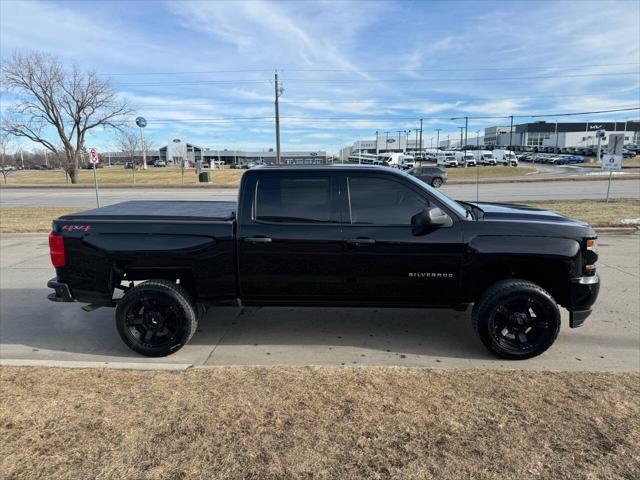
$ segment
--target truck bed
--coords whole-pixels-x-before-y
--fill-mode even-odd
[[[234,220],[237,207],[237,203],[228,201],[161,201],[128,201],[95,209],[78,212],[60,217],[60,220],[70,220],[74,221],[83,220],[184,220],[215,221],[229,221]]]

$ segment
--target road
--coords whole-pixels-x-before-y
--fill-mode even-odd
[[[558,199],[584,199],[605,198],[608,181],[594,180],[592,181],[563,181],[508,183],[484,183],[479,185],[479,197],[481,201],[508,201]],[[0,203],[5,207],[31,207],[48,206],[93,207],[95,203],[95,191],[89,188],[72,189],[66,188],[8,188],[0,190]],[[236,200],[237,189],[219,188],[201,188],[105,188],[100,191],[101,204],[106,205],[133,199],[158,200]],[[640,198],[640,180],[623,180],[617,179],[612,182],[611,198]],[[453,198],[472,201],[476,199],[476,184],[453,184],[443,186],[442,191]]]
[[[640,371],[640,243],[638,235],[603,236],[600,240],[599,270],[603,284],[594,312],[583,328],[568,329],[568,316],[563,309],[563,325],[557,343],[542,356],[523,362],[502,361],[491,357],[473,333],[469,312],[454,312],[442,310],[395,309],[259,308],[216,307],[210,310],[189,345],[170,357],[151,359],[136,355],[123,345],[116,332],[112,308],[102,308],[88,314],[82,311],[79,304],[54,304],[46,300],[46,281],[55,274],[49,263],[46,235],[5,234],[0,239],[0,357],[3,361],[18,360],[108,362],[116,366],[131,362],[168,368],[178,365],[375,365],[450,368],[477,368],[555,370]]]

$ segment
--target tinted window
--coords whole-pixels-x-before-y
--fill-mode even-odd
[[[411,225],[411,217],[423,210],[428,208],[428,202],[413,190],[397,181],[374,177],[349,177],[349,186],[351,221],[354,224],[405,225]]]
[[[295,223],[311,223],[336,221],[331,216],[331,183],[329,177],[312,176],[302,177],[278,177],[265,175],[257,183],[255,219],[261,221]]]

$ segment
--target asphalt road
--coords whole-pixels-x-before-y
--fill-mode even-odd
[[[591,181],[563,181],[508,183],[484,183],[479,185],[479,197],[481,201],[508,201],[558,199],[596,199],[605,197],[608,182],[601,180]],[[91,208],[95,207],[95,191],[89,188],[9,188],[0,190],[0,203],[4,207],[72,206]],[[219,188],[106,188],[100,191],[101,204],[106,205],[132,199],[149,200],[236,200],[237,189]],[[626,180],[616,179],[612,182],[611,198],[640,198],[640,180]],[[455,184],[442,186],[443,193],[457,199],[474,201],[476,197],[476,184]]]
[[[129,362],[165,368],[193,365],[375,365],[450,368],[480,368],[554,370],[640,371],[640,239],[638,235],[601,236],[599,271],[602,278],[601,293],[593,314],[580,329],[568,329],[568,315],[563,310],[563,325],[558,339],[552,348],[540,357],[524,362],[499,361],[488,353],[473,333],[469,312],[409,309],[239,308],[211,308],[189,345],[170,357],[151,359],[136,355],[123,345],[116,332],[112,309],[105,308],[89,313],[82,312],[80,304],[53,304],[46,299],[46,281],[55,274],[49,263],[46,235],[7,234],[0,237],[0,359],[5,362],[16,360],[42,361],[49,365],[58,361],[99,362],[122,366]]]

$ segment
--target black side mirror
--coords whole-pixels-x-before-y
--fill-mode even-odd
[[[412,232],[413,235],[422,235],[434,229],[442,227],[450,227],[453,223],[451,217],[437,207],[433,207],[427,210],[423,210],[411,218]]]

